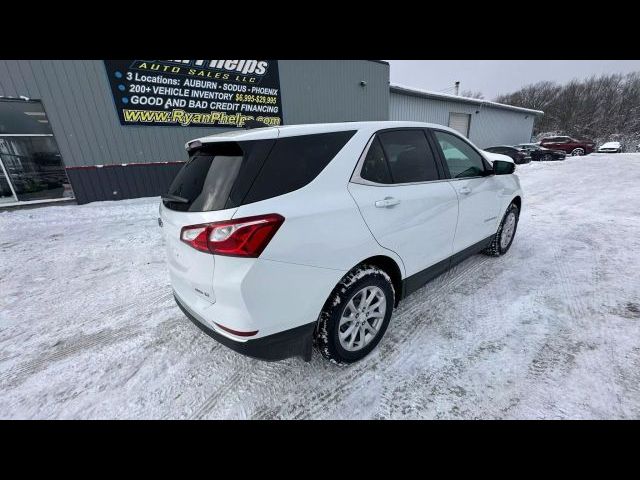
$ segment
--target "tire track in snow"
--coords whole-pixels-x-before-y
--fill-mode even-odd
[[[538,348],[529,365],[527,377],[532,377],[539,381],[549,382],[548,376],[550,371],[555,370],[559,367],[565,367],[572,361],[574,356],[567,343],[568,339],[560,317],[552,316],[547,323],[548,328]],[[548,284],[555,283],[558,287],[569,315],[574,320],[582,321],[587,308],[573,285],[572,278],[566,265],[567,257],[557,243],[552,248],[551,272],[552,277]]]
[[[77,341],[72,337],[64,339],[63,343],[74,342],[66,346],[63,346],[52,351],[46,351],[38,357],[21,363],[16,367],[0,375],[0,384],[7,382],[13,386],[26,381],[27,377],[47,368],[51,364],[82,352],[83,350],[117,343],[122,340],[136,336],[143,332],[134,332],[133,327],[127,327],[115,330],[111,329],[82,336]],[[172,292],[164,291],[138,296],[136,300],[117,305],[100,312],[90,318],[93,324],[102,317],[108,317],[130,311],[134,314],[145,311],[150,307],[155,307],[172,298]],[[3,357],[0,361],[7,360],[17,355]],[[50,346],[44,345],[49,350]],[[82,321],[80,325],[87,323]],[[25,333],[21,331],[18,335]]]
[[[467,394],[466,388],[456,383],[455,379],[460,378],[469,366],[483,359],[486,355],[490,355],[504,348],[504,344],[499,342],[484,340],[464,355],[443,360],[440,366],[434,370],[422,371],[415,376],[405,379],[385,390],[381,396],[382,402],[376,413],[376,418],[383,419],[396,418],[398,409],[403,416],[407,416],[409,410],[426,410],[426,404],[442,401],[453,400],[453,404],[446,414],[438,414],[435,418],[469,418],[469,412],[459,410],[455,400],[464,398]],[[428,395],[424,394],[425,388],[428,388]]]
[[[479,259],[471,257],[428,284],[410,296],[416,299],[406,308],[398,308],[383,339],[371,355],[354,365],[347,367],[349,370],[337,381],[318,393],[315,389],[308,389],[300,394],[302,402],[294,405],[284,416],[296,419],[309,418],[316,418],[329,406],[333,404],[339,396],[346,396],[362,387],[358,381],[374,363],[386,370],[395,366],[390,360],[395,356],[404,354],[407,342],[414,343],[420,340],[418,335],[432,324],[427,321],[419,321],[418,315],[425,310],[425,306],[442,301],[452,288],[460,284],[470,277],[488,261],[490,257]]]
[[[582,353],[597,348],[594,344],[575,336],[574,329],[578,327],[581,332],[589,330],[591,321],[598,310],[595,293],[599,290],[600,274],[600,258],[597,254],[589,256],[587,262],[582,259],[576,260],[576,256],[584,255],[583,250],[560,246],[562,242],[552,243],[549,265],[549,276],[543,286],[537,289],[534,298],[534,304],[551,305],[547,300],[560,294],[563,309],[546,314],[546,332],[532,343],[537,344],[528,365],[527,372],[517,389],[518,395],[527,397],[526,403],[517,405],[527,416],[535,418],[537,409],[544,405],[544,410],[554,412],[554,416],[561,418],[571,416],[551,399],[548,392],[557,389],[576,366],[579,357]],[[585,273],[576,274],[571,267],[574,262],[586,268]],[[579,237],[575,238],[566,236],[572,240],[584,243]],[[579,285],[590,285],[586,289]],[[589,251],[593,247],[589,243]]]
[[[173,293],[169,287],[168,291],[155,292],[146,294],[138,295],[135,300],[117,305],[106,309],[100,312],[99,315],[105,316],[118,315],[130,310],[138,310],[143,307],[154,306],[167,300],[173,298]]]
[[[599,255],[595,253],[590,254],[587,259],[576,261],[575,257],[583,255],[583,251],[572,249],[567,246],[563,248],[555,244],[553,258],[553,265],[558,275],[557,279],[564,294],[564,298],[567,302],[569,312],[574,319],[581,321],[588,315],[598,310],[596,303],[596,294],[599,290],[599,285],[601,278],[599,270]],[[589,269],[585,272],[577,272],[572,268],[571,264],[577,264]],[[589,286],[587,288],[581,288],[576,285],[577,281]],[[587,242],[587,251],[592,251],[594,246]],[[586,243],[581,239],[574,239],[581,243]]]
[[[453,268],[410,296],[416,298],[410,306],[404,309],[399,309],[396,313],[405,324],[396,332],[392,341],[386,341],[391,328],[394,323],[393,319],[383,341],[376,350],[380,352],[377,356],[376,363],[384,361],[398,352],[397,346],[416,336],[414,332],[426,329],[431,322],[413,322],[411,317],[424,309],[424,300],[419,300],[426,295],[428,303],[439,302],[449,293],[449,289],[458,285],[481,268],[485,262],[492,260],[488,257],[471,262],[474,256]],[[268,390],[270,399],[280,390],[270,381],[261,381],[265,378],[271,379],[279,377],[287,367],[284,363],[262,363],[250,364],[243,368],[238,375],[234,375],[199,408],[193,418],[203,418],[228,396],[232,393],[236,393],[246,384],[257,385]],[[254,419],[279,418],[284,413],[286,418],[306,418],[310,404],[315,405],[314,412],[333,402],[336,397],[346,391],[346,385],[353,385],[353,380],[371,366],[360,363],[347,368],[356,370],[345,374],[347,376],[326,390],[318,393],[316,389],[307,389],[295,396],[302,399],[304,405],[293,412],[282,412],[282,408],[278,409],[263,405],[257,408],[250,417]],[[308,404],[304,398],[311,395]],[[424,288],[432,291],[423,292]]]
[[[208,397],[205,401],[189,419],[202,419],[214,409],[219,400],[227,394],[230,390],[235,388],[237,383],[241,380],[243,374],[242,369],[236,369],[232,374],[223,381],[221,387],[215,391],[212,395]]]
[[[250,417],[253,420],[271,420],[277,418],[277,409],[273,407],[270,407],[266,405],[262,405],[258,407]]]
[[[103,347],[109,346],[138,336],[145,332],[138,330],[134,330],[130,327],[126,327],[116,330],[109,329],[95,333],[84,335],[77,339],[69,338],[65,340],[62,346],[58,347],[53,347],[53,350],[44,352],[34,359],[25,361],[16,367],[1,375],[0,376],[0,383],[4,388],[9,387],[14,387],[24,382],[32,375],[47,368],[53,363],[64,360],[77,354],[88,353],[93,353]]]
[[[411,345],[421,340],[423,333],[434,325],[430,318],[420,318],[423,313],[429,314],[429,309],[424,308],[432,305],[436,307],[449,295],[455,292],[451,291],[463,283],[481,269],[489,262],[496,260],[486,256],[481,258],[462,269],[455,271],[465,263],[459,264],[446,274],[450,274],[440,282],[432,287],[428,284],[416,293],[416,302],[405,311],[399,313],[404,317],[408,317],[416,321],[415,327],[408,329],[400,339],[399,343]],[[395,366],[401,366],[407,363],[411,359],[407,354],[399,359]]]
[[[235,372],[222,382],[220,387],[207,398],[204,403],[200,405],[191,417],[193,419],[201,419],[206,417],[222,404],[225,408],[238,402],[230,402],[230,396],[241,402],[247,390],[263,389],[267,391],[263,394],[269,398],[277,398],[277,393],[281,390],[281,386],[273,382],[273,379],[282,378],[290,367],[284,362],[267,362],[250,359],[236,359],[235,356],[240,354],[233,353],[231,359],[240,360],[242,364],[236,364]],[[241,405],[246,417],[247,405]]]

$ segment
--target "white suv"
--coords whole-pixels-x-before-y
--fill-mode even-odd
[[[466,257],[481,251],[496,256],[507,252],[513,240],[522,203],[522,193],[513,161],[506,156],[484,153],[452,129],[427,123],[379,121],[260,128],[222,133],[194,140],[186,145],[190,157],[161,200],[159,222],[164,232],[171,281],[177,304],[197,326],[224,345],[253,357],[274,361],[299,355],[310,361],[313,345],[326,357],[340,364],[355,362],[369,353],[383,337],[395,306],[403,298]]]

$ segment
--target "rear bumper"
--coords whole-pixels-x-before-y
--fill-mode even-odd
[[[178,296],[174,294],[174,299],[181,310],[193,323],[205,333],[227,347],[244,355],[262,360],[277,361],[292,357],[301,356],[306,362],[311,360],[313,344],[313,333],[315,326],[315,322],[256,339],[244,341],[235,341],[230,338],[219,333],[210,327],[201,319],[182,304]]]

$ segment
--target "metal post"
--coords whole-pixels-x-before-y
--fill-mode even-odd
[[[0,166],[3,172],[11,191],[13,195],[15,201],[18,202],[17,194],[16,193],[12,184],[11,179],[10,179],[7,171],[1,158],[0,159]]]

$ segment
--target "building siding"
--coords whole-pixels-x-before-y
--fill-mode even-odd
[[[122,126],[119,121],[104,64],[101,60],[0,60],[0,96],[15,97],[23,96],[42,101],[75,194],[79,202],[109,199],[132,198],[163,193],[166,189],[166,179],[159,166],[98,171],[83,169],[72,171],[76,167],[164,162],[174,165],[167,170],[176,174],[175,162],[185,161],[188,157],[183,147],[186,141],[226,130],[222,128],[151,126]],[[389,65],[383,62],[331,60],[306,61],[278,60],[284,124],[289,124],[388,119],[389,85]],[[125,184],[123,171],[135,178]],[[368,84],[364,87],[360,85],[361,80]]]
[[[512,111],[504,109],[452,101],[425,98],[393,92],[390,94],[389,113],[390,120],[400,120],[428,122],[448,126],[450,112],[471,114],[469,134],[469,139],[480,148],[498,145],[510,145],[530,141],[533,128],[534,115],[530,113]]]
[[[226,130],[219,128],[140,126],[122,126],[119,121],[104,64],[101,60],[0,60],[0,96],[15,97],[23,96],[42,101],[78,202],[156,195],[163,193],[179,168],[179,164],[188,158],[183,146],[188,140]],[[370,120],[412,120],[448,125],[450,112],[471,114],[469,137],[480,148],[502,144],[512,144],[530,141],[535,115],[486,105],[476,105],[449,99],[434,99],[390,91],[389,78],[389,65],[384,62],[356,60],[279,60],[279,67],[283,120],[285,125],[290,124]],[[95,169],[97,165],[121,168]]]
[[[112,165],[101,167],[72,167],[67,169],[67,174],[70,181],[74,186],[76,201],[81,204],[102,200],[117,200],[142,197],[157,196],[167,191],[171,182],[182,166],[183,162],[157,164],[153,163],[121,165]]]
[[[184,144],[189,140],[226,130],[219,128],[153,126],[123,126],[119,122],[104,64],[101,60],[0,60],[0,95],[16,97],[23,96],[42,101],[66,167],[136,163],[181,161],[186,159]],[[281,60],[279,66],[284,123],[289,124],[388,119],[389,77],[389,65],[380,62],[333,60],[307,61]],[[359,85],[362,80],[367,82],[366,88]]]
[[[351,121],[382,120],[389,120],[389,64],[367,61],[337,60],[333,61],[281,60],[279,64],[284,118],[284,124],[294,124]],[[361,86],[360,81],[366,82],[366,86]]]
[[[103,62],[99,60],[82,61],[70,60],[0,60],[0,95],[17,97],[24,96],[42,101],[62,157],[66,167],[136,163],[182,161],[186,159],[184,143],[190,139],[214,133],[218,129],[202,128],[123,126],[119,122]]]

